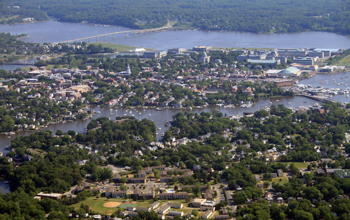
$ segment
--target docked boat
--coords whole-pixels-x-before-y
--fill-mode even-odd
[[[168,126],[170,124],[167,122],[165,122],[165,126]]]
[[[155,110],[158,111],[160,111],[163,110],[157,107]]]
[[[157,127],[157,130],[161,130],[161,128],[159,127]]]

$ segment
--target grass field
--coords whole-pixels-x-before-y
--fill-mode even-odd
[[[106,207],[103,206],[104,203],[111,202],[120,202],[123,200],[119,199],[112,199],[114,198],[109,199],[105,198],[106,197],[95,199],[97,198],[91,197],[89,198],[88,198],[82,202],[72,205],[75,209],[79,209],[81,204],[87,205],[91,208],[90,209],[94,211],[102,214],[109,215],[113,213],[117,210],[117,207],[110,208]]]
[[[350,67],[350,55],[347,56],[339,62],[340,63],[336,65],[338,66],[345,66]]]
[[[278,162],[280,163],[288,165],[288,166],[293,163],[296,167],[300,169],[301,168],[308,168],[306,167],[310,164],[302,162],[301,162]]]
[[[137,47],[125,45],[116,44],[103,42],[93,42],[95,43],[90,43],[87,45],[93,44],[97,46],[100,44],[103,46],[101,47],[106,47],[111,48],[117,50],[117,52],[127,52],[136,48],[137,48]]]
[[[273,178],[272,181],[274,183],[285,184],[289,182],[288,177],[284,176],[286,177],[281,177]]]
[[[124,209],[128,207],[137,207],[138,205],[139,204],[125,203],[118,206],[118,208],[120,208]]]

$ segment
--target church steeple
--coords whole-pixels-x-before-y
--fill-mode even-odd
[[[128,64],[126,72],[126,74],[131,74],[131,70],[129,64]]]

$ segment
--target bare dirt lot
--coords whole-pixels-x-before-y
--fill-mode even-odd
[[[111,208],[119,206],[121,203],[119,202],[108,202],[102,205],[105,207],[110,208]]]

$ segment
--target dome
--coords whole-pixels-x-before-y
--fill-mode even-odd
[[[279,72],[281,74],[293,74],[299,71],[299,69],[295,67],[289,67]]]
[[[206,52],[202,52],[201,56],[203,57],[207,57],[208,56]]]

